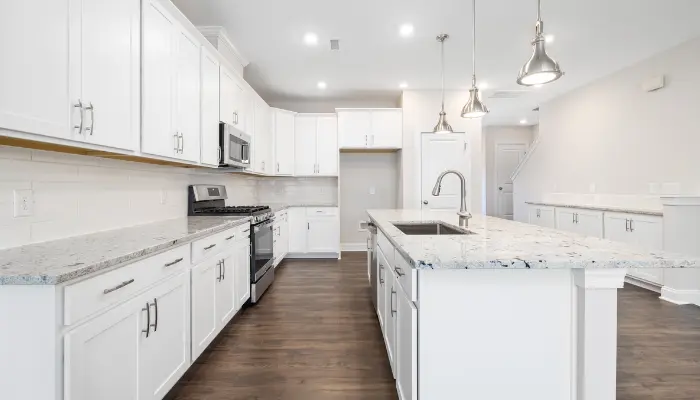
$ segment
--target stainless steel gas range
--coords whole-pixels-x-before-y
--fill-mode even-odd
[[[273,214],[269,206],[226,206],[225,202],[227,198],[226,186],[216,185],[191,185],[188,189],[188,216],[247,216],[251,218],[251,302],[256,304],[274,280],[273,233]]]

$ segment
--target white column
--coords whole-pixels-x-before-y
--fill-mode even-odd
[[[572,270],[575,286],[575,299],[573,303],[575,319],[573,332],[575,347],[574,384],[576,394],[571,397],[578,400],[616,400],[617,315],[617,289],[623,287],[626,269],[602,269],[600,270]]]
[[[670,196],[661,198],[663,205],[663,249],[669,252],[694,256],[700,256],[700,196]],[[695,269],[669,268],[664,270],[661,299],[677,304],[695,304],[700,306],[700,270]]]

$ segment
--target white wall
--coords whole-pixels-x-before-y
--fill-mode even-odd
[[[486,214],[494,216],[497,214],[497,197],[498,195],[496,177],[496,150],[498,144],[524,144],[529,147],[534,137],[535,126],[487,126],[483,128],[484,132],[486,168]]]
[[[421,141],[420,136],[422,132],[431,132],[438,121],[438,115],[440,111],[441,99],[441,91],[404,91],[402,99],[403,117],[403,140],[401,177],[402,208],[420,208],[421,197],[420,190],[421,186],[420,153]],[[471,151],[471,176],[467,176],[469,190],[467,198],[469,210],[474,213],[485,213],[485,172],[484,142],[481,123],[480,119],[465,119],[460,116],[461,110],[468,99],[469,91],[446,91],[445,109],[447,114],[447,119],[455,132],[465,132]]]
[[[394,108],[399,107],[399,98],[394,100],[386,99],[347,100],[334,100],[330,99],[326,100],[321,99],[317,100],[296,100],[274,99],[268,102],[269,106],[301,113],[335,113],[335,108]]]
[[[550,193],[568,193],[587,194],[595,201],[598,195],[620,195],[633,201],[638,196],[657,196],[661,194],[700,194],[700,111],[700,37],[558,98],[540,107],[539,144],[533,151],[529,160],[516,178],[515,186],[516,220],[526,221],[527,216],[523,201],[540,199]],[[662,74],[666,75],[666,88],[649,93],[642,90],[641,85],[645,79]]]
[[[359,222],[368,220],[366,209],[393,209],[398,207],[400,158],[397,152],[392,153],[340,153],[340,211],[341,241],[342,245],[353,244],[364,244],[367,236],[366,231],[359,231]],[[373,188],[374,194],[370,194]]]

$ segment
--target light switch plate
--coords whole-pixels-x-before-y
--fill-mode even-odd
[[[33,215],[33,208],[34,204],[33,191],[31,190],[16,190],[13,192],[14,202],[14,217],[22,217],[29,216]]]
[[[167,203],[167,191],[165,190],[161,190],[160,203],[162,205],[168,204]]]
[[[372,185],[369,189],[369,194],[371,195],[375,195],[376,193],[376,188],[373,186]]]

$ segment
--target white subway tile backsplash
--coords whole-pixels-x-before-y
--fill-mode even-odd
[[[4,159],[8,160],[12,159],[19,160],[31,160],[31,150],[22,148],[7,146],[0,146],[0,159]]]

